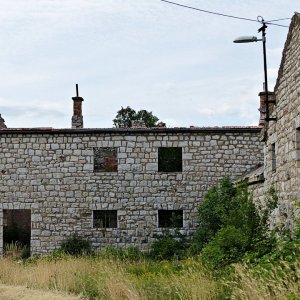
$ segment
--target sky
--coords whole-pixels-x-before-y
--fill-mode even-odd
[[[157,0],[0,0],[0,113],[9,128],[47,127],[60,128],[71,128],[73,97],[76,93],[75,84],[79,83],[79,95],[84,98],[83,106],[84,128],[109,128],[114,126],[112,121],[121,107],[129,106],[135,110],[146,109],[155,115],[169,127],[210,126],[245,126],[258,124],[259,92],[263,91],[263,60],[262,43],[234,44],[233,39],[245,35],[261,35],[256,31],[261,27],[259,23],[215,16],[173,5]],[[215,12],[253,19],[262,16],[267,20],[290,18],[299,10],[299,0],[171,0],[177,3]],[[269,90],[273,90],[276,79],[288,28],[269,25],[267,29],[267,50]],[[291,20],[282,20],[280,24],[289,25]]]

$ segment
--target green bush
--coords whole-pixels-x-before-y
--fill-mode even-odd
[[[232,210],[232,198],[236,195],[236,190],[228,177],[222,179],[219,185],[210,189],[204,197],[203,202],[199,205],[198,210],[198,220],[199,224],[196,232],[193,238],[192,245],[191,249],[194,254],[201,251],[204,246],[214,237],[218,230],[224,226],[226,218],[227,218],[228,212]]]
[[[125,260],[136,261],[145,258],[145,256],[143,252],[137,247],[133,246],[129,246],[129,247],[125,249],[113,247],[111,246],[106,246],[99,254],[99,255],[107,258],[112,258],[121,260]]]
[[[241,228],[237,228],[233,226],[229,225],[220,229],[212,240],[204,247],[202,251],[202,255],[203,259],[207,261],[211,265],[215,268],[220,268],[234,262],[241,260],[249,245],[249,236]]]
[[[186,242],[184,236],[178,232],[180,231],[175,229],[175,232],[173,233],[169,230],[164,231],[162,235],[156,237],[156,242],[155,240],[151,246],[150,254],[150,258],[151,257],[155,259],[164,259],[168,260],[176,258],[182,258],[184,255],[186,248]]]
[[[268,200],[265,208],[258,211],[253,202],[251,196],[248,192],[246,183],[235,187],[228,177],[222,179],[219,185],[208,191],[198,209],[198,216],[199,226],[193,238],[190,250],[193,254],[197,253],[201,253],[207,262],[215,268],[239,261],[246,256],[258,258],[272,251],[276,243],[276,239],[268,231],[268,220],[271,210],[275,208],[276,199]]]
[[[73,235],[69,237],[65,240],[62,242],[60,250],[65,253],[68,254],[77,256],[78,255],[88,254],[91,253],[91,246],[89,242],[78,236],[78,234],[73,234]]]

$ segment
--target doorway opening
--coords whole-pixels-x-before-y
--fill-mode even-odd
[[[3,238],[4,254],[11,256],[19,255],[24,256],[30,256],[30,250],[31,228],[31,209],[3,209]]]

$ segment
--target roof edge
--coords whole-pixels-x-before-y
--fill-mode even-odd
[[[10,128],[0,129],[0,135],[9,134],[67,134],[130,134],[134,134],[141,133],[139,134],[156,133],[219,133],[224,133],[231,132],[235,133],[250,132],[250,133],[255,132],[259,133],[263,127],[254,126],[244,127],[225,127],[203,127],[181,128],[94,128],[72,129],[65,129],[43,128]]]
[[[276,91],[279,85],[281,79],[283,75],[283,68],[285,63],[286,57],[286,52],[288,48],[292,38],[293,32],[293,30],[296,25],[296,24],[300,24],[300,13],[296,12],[295,13],[292,18],[287,37],[282,53],[282,56],[280,66],[278,72],[276,83],[274,88],[274,92]]]

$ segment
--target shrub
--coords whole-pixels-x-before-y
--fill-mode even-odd
[[[91,246],[89,242],[80,237],[76,234],[73,234],[73,235],[69,237],[65,240],[62,242],[60,250],[65,253],[68,254],[77,256],[78,255],[87,254],[91,253]]]
[[[110,258],[122,260],[129,260],[136,261],[141,259],[145,257],[144,253],[137,247],[133,246],[129,246],[129,247],[125,249],[113,247],[111,246],[107,246],[99,253],[101,257],[102,256],[108,258]]]
[[[204,197],[203,202],[199,205],[198,210],[198,220],[199,224],[196,232],[193,238],[192,245],[191,249],[194,254],[201,251],[205,244],[212,239],[219,229],[223,226],[225,222],[226,216],[231,209],[232,203],[231,199],[233,198],[236,193],[236,190],[228,177],[224,177],[218,186],[211,188]]]
[[[245,252],[249,244],[249,238],[248,234],[244,232],[241,228],[237,228],[233,226],[227,226],[220,229],[215,236],[203,249],[202,253],[202,257],[211,265],[216,268],[220,268],[230,263],[236,262],[240,260]]]
[[[267,204],[266,208],[259,212],[255,206],[245,184],[234,186],[228,177],[224,177],[217,187],[214,187],[205,195],[204,200],[199,206],[198,210],[199,220],[199,226],[193,239],[191,249],[192,253],[202,252],[203,256],[210,265],[217,268],[231,263],[240,261],[246,254],[250,257],[255,258],[261,257],[272,250],[277,242],[274,236],[268,233],[268,219],[271,212],[275,207],[275,203],[270,200]]]
[[[176,228],[174,234],[169,230],[164,231],[162,235],[158,236],[157,235],[157,240],[153,242],[152,246],[151,244],[150,256],[155,259],[167,259],[167,260],[175,258],[183,258],[186,247],[186,242],[183,235],[181,235],[178,229],[177,231]]]

